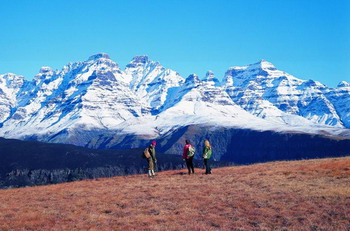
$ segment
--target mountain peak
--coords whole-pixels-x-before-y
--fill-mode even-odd
[[[0,85],[3,81],[8,87],[15,88],[20,88],[22,86],[25,81],[24,77],[20,75],[18,75],[11,73],[5,73],[7,74],[0,75]],[[2,92],[2,90],[0,87],[0,92]],[[1,119],[1,114],[0,117]]]
[[[314,87],[326,87],[325,85],[317,81],[310,79],[306,81],[305,80],[304,85],[311,87],[309,86]]]
[[[197,74],[190,74],[186,79],[186,83],[188,81],[193,81],[191,82],[196,81],[198,80],[199,82],[199,78]]]
[[[126,66],[126,68],[134,68],[138,66],[142,66],[150,61],[149,60],[149,59],[147,55],[141,55],[139,56],[135,56]]]
[[[206,82],[212,85],[218,86],[220,85],[220,81],[216,78],[213,71],[209,70],[210,71],[207,71],[205,79]]]
[[[185,82],[197,83],[201,81],[200,80],[197,74],[191,74],[186,78]]]
[[[20,75],[17,75],[13,73],[7,73],[0,75],[0,77],[1,77],[5,79],[9,79],[22,78],[24,79],[24,77]]]
[[[255,63],[243,66],[235,66],[229,67],[229,68],[225,75],[237,73],[248,70],[260,69],[267,70],[276,70],[276,67],[270,62],[263,59]]]
[[[100,53],[93,55],[89,57],[88,61],[95,60],[97,60],[101,58],[110,59],[110,56],[106,53]]]
[[[208,70],[206,74],[206,78],[207,80],[211,80],[211,79],[215,78],[214,72],[210,70]]]
[[[46,66],[43,66],[41,67],[39,72],[42,73],[46,73],[51,72],[54,70],[50,67]]]
[[[350,87],[350,83],[346,81],[341,81],[338,85],[337,87]]]
[[[131,62],[134,63],[142,63],[144,64],[148,62],[149,60],[148,56],[146,55],[141,55],[139,56],[135,56],[132,60]]]
[[[42,79],[49,78],[54,74],[54,72],[52,68],[47,66],[42,66],[40,69],[39,73],[38,74],[34,76],[34,81],[37,83],[41,81]]]
[[[259,68],[263,69],[276,70],[276,67],[270,62],[266,60],[263,59],[258,62],[250,65],[248,66],[251,68]]]

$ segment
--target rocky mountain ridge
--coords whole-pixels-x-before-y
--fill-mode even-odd
[[[193,73],[185,78],[173,70],[165,68],[158,62],[152,61],[146,56],[135,56],[123,71],[118,64],[111,60],[108,54],[101,53],[92,56],[83,62],[71,63],[56,71],[44,66],[31,82],[13,74],[0,75],[0,136],[7,138],[31,139],[49,142],[68,143],[84,146],[91,144],[91,140],[101,136],[122,135],[140,136],[147,139],[164,137],[182,127],[196,124],[261,131],[298,132],[350,137],[350,83],[343,81],[336,88],[330,88],[316,81],[310,80],[302,80],[277,69],[273,64],[264,60],[251,65],[230,67],[221,82],[217,79],[212,71],[208,71],[203,80]]]

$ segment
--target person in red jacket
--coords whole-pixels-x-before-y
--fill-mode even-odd
[[[187,140],[184,142],[186,143],[184,147],[183,155],[183,159],[187,162],[186,163],[188,170],[188,174],[190,175],[192,170],[192,174],[194,174],[193,157],[193,156],[190,157],[187,155],[189,151],[189,149],[191,146],[190,142],[191,141]]]

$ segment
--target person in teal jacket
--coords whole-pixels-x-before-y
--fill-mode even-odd
[[[206,140],[204,141],[203,154],[202,156],[204,160],[204,163],[206,170],[205,174],[211,174],[210,160],[212,153],[212,148],[208,140]]]

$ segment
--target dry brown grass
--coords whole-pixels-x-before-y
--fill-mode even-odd
[[[55,185],[16,189],[0,190],[0,230],[207,230],[335,230],[350,230],[350,156],[345,158],[325,159],[289,162],[280,162],[214,169],[212,175],[202,175],[203,170],[197,169],[196,175],[187,176],[184,171],[170,171],[159,173],[155,179],[148,179],[145,175],[141,175],[84,181]]]

